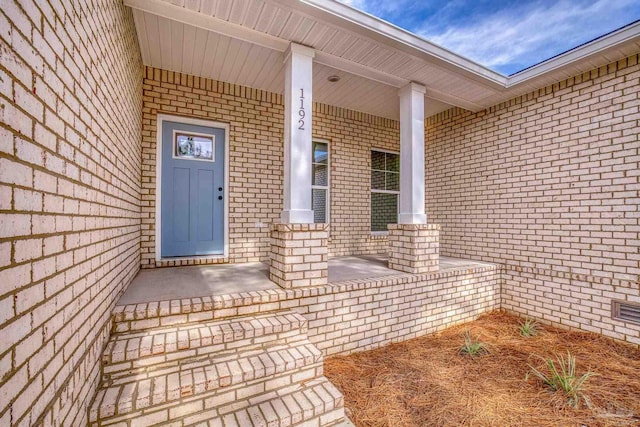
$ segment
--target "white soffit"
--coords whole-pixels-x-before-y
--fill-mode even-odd
[[[509,77],[504,76],[379,19],[332,0],[124,0],[125,4],[132,7],[144,63],[152,66],[283,93],[283,53],[291,41],[313,47],[316,51],[314,77],[314,96],[317,101],[391,118],[398,118],[397,89],[414,80],[427,86],[425,117],[455,106],[474,111],[481,110],[514,97],[623,58],[640,51],[640,22]],[[325,78],[332,74],[341,75],[341,82],[329,85]]]

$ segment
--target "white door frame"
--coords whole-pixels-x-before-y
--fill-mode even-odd
[[[156,261],[169,260],[181,260],[209,258],[209,259],[224,258],[228,258],[229,254],[229,203],[229,132],[230,128],[229,124],[210,120],[193,118],[166,114],[157,114],[156,162],[156,188],[155,249],[155,257]],[[224,207],[224,224],[223,228],[224,240],[224,249],[222,255],[197,255],[185,257],[173,257],[161,258],[161,207],[162,147],[162,128],[165,121],[177,122],[179,123],[217,128],[221,128],[225,130],[224,152],[224,198],[225,202]]]

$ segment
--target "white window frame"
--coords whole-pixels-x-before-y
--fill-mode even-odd
[[[392,194],[396,194],[398,196],[397,209],[397,215],[399,215],[399,200],[400,190],[386,190],[374,189],[371,184],[371,172],[375,171],[384,172],[386,173],[390,171],[385,170],[373,169],[373,165],[371,164],[369,169],[370,183],[370,193]],[[375,151],[375,152],[379,152],[393,154],[400,156],[400,153],[397,151],[375,148],[370,148],[369,159],[371,163],[371,153]],[[376,231],[370,230],[371,236],[384,236],[388,235],[388,231]],[[372,201],[370,197],[370,216],[369,227],[371,228],[372,205]],[[400,172],[398,172],[398,179],[400,176]],[[402,166],[400,163],[400,169]]]
[[[313,165],[317,163],[314,162],[313,143],[316,142],[323,143],[327,145],[327,186],[315,185],[312,184],[312,193],[314,189],[326,189],[326,198],[325,213],[326,223],[330,223],[330,201],[331,173],[331,159],[330,161],[331,155],[330,141],[325,139],[319,138],[312,138],[312,164],[311,171],[313,174]],[[311,198],[312,202],[312,211],[313,209],[313,194]],[[313,183],[313,176],[312,181]],[[315,217],[314,220],[315,223]]]

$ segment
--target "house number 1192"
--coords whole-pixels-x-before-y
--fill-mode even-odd
[[[304,125],[305,127],[305,120],[304,120],[306,115],[304,107],[304,90],[302,87],[300,90],[300,98],[299,96],[300,103],[300,107],[298,111],[299,118],[298,123],[298,129],[301,130],[305,130]]]

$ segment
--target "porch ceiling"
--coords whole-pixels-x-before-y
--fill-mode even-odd
[[[285,51],[290,42],[311,46],[316,50],[314,69],[314,97],[316,101],[396,119],[400,116],[397,89],[412,81],[426,85],[425,117],[455,106],[475,111],[483,109],[522,94],[625,57],[640,51],[640,22],[512,76],[507,77],[430,43],[390,24],[331,0],[224,0],[124,0],[132,8],[144,64],[151,66],[282,93],[284,85],[283,61]],[[326,78],[334,73],[342,78],[338,83],[330,84]]]

